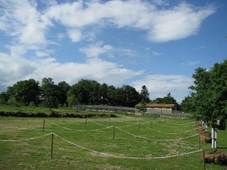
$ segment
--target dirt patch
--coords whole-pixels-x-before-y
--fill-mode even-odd
[[[205,163],[212,163],[222,165],[227,165],[227,154],[225,153],[219,153],[215,154],[205,154],[205,155],[204,159]]]
[[[51,113],[36,112],[38,113],[30,113],[18,111],[19,112],[2,111],[0,111],[0,116],[6,116],[23,117],[68,117],[81,118],[98,117],[117,117],[116,115],[112,114],[108,115],[110,114],[99,114],[97,113],[98,114],[89,113],[85,114],[71,113],[61,113],[54,111],[49,112]]]

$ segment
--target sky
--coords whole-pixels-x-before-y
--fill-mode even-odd
[[[55,83],[62,81],[72,85],[83,79],[95,80],[100,83],[104,83],[118,87],[125,85],[131,85],[139,92],[144,84],[147,88],[152,100],[158,97],[163,97],[170,93],[180,103],[191,91],[187,88],[193,84],[192,75],[198,67],[209,69],[216,63],[220,63],[227,59],[227,0],[221,0],[123,0],[77,0],[0,0],[0,92],[6,91],[8,87],[19,81],[32,78],[40,82],[44,78],[52,78]]]

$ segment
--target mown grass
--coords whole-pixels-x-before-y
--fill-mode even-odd
[[[198,132],[195,128],[195,121],[191,119],[182,120],[177,118],[158,118],[154,119],[149,117],[118,114],[118,118],[100,118],[96,117],[87,119],[83,118],[45,118],[45,128],[43,132],[43,126],[44,118],[0,117],[0,169],[59,169],[104,170],[102,169],[111,170],[122,169],[126,170],[137,169],[145,170],[149,169],[166,170],[186,170],[203,169],[203,164],[201,160],[202,151],[195,153],[182,156],[170,157],[173,155],[191,152],[199,150],[199,146],[208,151],[212,145],[203,143],[199,145]],[[219,130],[218,135],[217,146],[223,146],[222,152],[227,152],[226,145],[227,138],[226,131]],[[222,170],[226,168],[219,165],[210,164],[206,164],[206,169]],[[53,157],[51,160],[51,133],[54,133]],[[50,135],[31,140],[23,140],[44,135],[46,134]],[[158,158],[158,157],[171,156],[168,158]],[[14,141],[2,141],[4,140],[16,140]],[[105,153],[106,155],[100,154]]]

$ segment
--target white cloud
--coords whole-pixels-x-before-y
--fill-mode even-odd
[[[108,45],[103,45],[103,43],[102,42],[98,42],[95,44],[93,44],[83,48],[81,48],[78,50],[86,54],[87,57],[97,57],[101,54],[107,53],[107,52],[112,50],[113,48],[112,46]]]
[[[1,5],[4,5],[5,9],[3,11],[2,19],[0,25],[4,24],[5,25],[3,29],[5,31],[10,35],[14,37],[16,37],[18,42],[24,44],[42,44],[47,43],[47,41],[45,36],[48,26],[52,25],[51,21],[45,16],[36,10],[36,3],[29,2],[25,0],[15,1],[11,0],[7,1],[3,0]]]
[[[11,56],[4,53],[0,53],[0,86],[5,87],[6,87],[19,80],[25,78],[25,76],[31,73],[35,70],[35,67],[33,65],[33,64],[22,58],[14,56]]]
[[[115,50],[122,56],[134,57],[138,55],[136,50],[129,49],[125,48],[120,48]]]
[[[181,102],[189,93],[188,87],[192,85],[193,84],[193,80],[192,78],[181,75],[149,75],[144,78],[144,79],[133,82],[132,85],[138,90],[136,91],[141,91],[142,86],[145,85],[146,85],[150,95],[150,99],[152,99],[152,100],[158,97],[163,97],[167,95],[170,92],[173,97],[179,102]]]
[[[200,27],[203,20],[216,11],[213,7],[209,6],[201,8],[197,8],[191,5],[184,3],[182,3],[172,9],[168,10],[163,10],[159,11],[154,14],[153,23],[153,27],[149,32],[149,39],[153,41],[159,42],[163,42],[185,38],[190,36],[196,34]]]
[[[194,66],[198,65],[199,61],[189,61],[187,62],[183,62],[182,61],[181,66]]]
[[[73,62],[61,63],[57,62],[55,58],[40,58],[33,60],[26,59],[19,57],[15,57],[4,53],[0,53],[0,86],[5,88],[13,84],[17,81],[32,78],[36,80],[41,81],[45,77],[51,77],[56,83],[60,81],[65,81],[71,84],[75,83],[82,78],[95,80],[101,83],[105,83],[117,86],[122,84],[125,80],[141,75],[144,71],[135,71],[123,68],[117,64],[112,62],[108,62],[97,58],[92,58],[88,59],[85,63],[77,63]]]
[[[74,42],[79,42],[81,40],[82,36],[82,34],[79,30],[75,29],[69,29],[67,32],[69,36],[73,43]]]
[[[155,42],[165,42],[185,38],[190,36],[196,34],[200,27],[203,20],[215,12],[215,8],[211,6],[207,6],[199,8],[186,3],[182,3],[177,6],[170,8],[165,1],[160,1],[155,0],[154,4],[150,3],[143,1],[132,0],[130,1],[110,1],[103,3],[98,2],[100,1],[92,1],[86,2],[86,6],[82,1],[78,1],[71,3],[66,3],[53,6],[48,9],[45,15],[67,27],[72,28],[81,29],[88,26],[99,25],[105,26],[110,25],[115,26],[119,28],[126,27],[134,28],[142,30],[147,31],[148,39]],[[158,9],[158,8],[155,4],[163,5],[165,4],[166,8],[162,9]]]
[[[102,44],[104,43],[100,41],[98,42],[79,49],[80,52],[85,53],[86,56],[89,57],[97,57],[101,55],[101,54],[105,54],[106,56],[110,58],[114,58],[117,55],[125,57],[134,57],[138,55],[136,50],[134,50],[126,48],[114,48],[113,46],[106,44],[108,45]]]

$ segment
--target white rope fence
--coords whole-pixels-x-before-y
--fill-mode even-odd
[[[126,133],[136,138],[139,138],[149,140],[164,141],[168,141],[181,140],[194,137],[197,136],[199,135],[197,134],[193,134],[193,135],[181,138],[173,139],[150,139],[146,137],[136,135],[129,132],[125,131],[118,127],[115,127],[121,131]]]
[[[53,121],[48,120],[50,123],[60,128],[61,128],[71,131],[83,132],[94,131],[100,131],[111,128],[113,126],[104,126],[104,128],[96,129],[87,129],[83,130],[73,129],[58,125],[58,124],[51,122]]]
[[[196,153],[202,151],[202,149],[197,150],[188,152],[171,155],[160,156],[156,157],[150,156],[150,154],[143,157],[138,157],[126,156],[123,154],[115,153],[111,153],[101,152],[94,150],[88,148],[77,144],[64,138],[60,136],[55,133],[47,133],[49,134],[40,135],[42,136],[37,136],[29,138],[24,139],[10,140],[0,140],[0,142],[16,142],[27,141],[41,138],[47,136],[52,136],[52,140],[51,157],[52,159],[53,149],[53,136],[55,136],[72,145],[77,147],[78,148],[88,151],[96,155],[111,158],[129,159],[138,159],[136,160],[143,159],[149,160],[154,159],[163,159],[176,157],[183,156]],[[122,131],[131,135],[134,137],[147,139],[147,138],[140,136],[135,135],[122,130]],[[198,134],[187,137],[175,139],[173,140],[178,140],[187,138],[192,137],[198,135]],[[121,129],[117,127],[120,131]],[[170,138],[169,142],[171,140]],[[162,141],[164,140],[159,140]],[[165,141],[167,141],[166,139]]]
[[[162,156],[158,157],[147,156],[143,157],[137,157],[125,156],[122,154],[116,154],[101,152],[96,151],[79,145],[64,138],[54,133],[54,135],[67,142],[81,149],[86,150],[93,153],[94,154],[100,156],[112,158],[129,159],[138,159],[136,160],[143,159],[149,160],[154,159],[163,159],[176,157],[183,156],[187,155],[192,154],[203,151],[202,149],[197,150],[189,152],[182,153],[178,154]]]
[[[50,133],[43,135],[29,138],[23,139],[8,140],[1,140],[0,138],[0,142],[16,142],[27,141],[36,139],[40,138],[51,135],[53,133]]]
[[[192,131],[196,131],[197,129],[198,128],[194,128],[190,130],[176,133],[170,132],[165,132],[157,130],[153,129],[155,128],[151,128],[147,126],[145,127],[151,130],[156,132],[160,133],[164,134],[162,133],[167,134],[180,134],[187,133]]]

